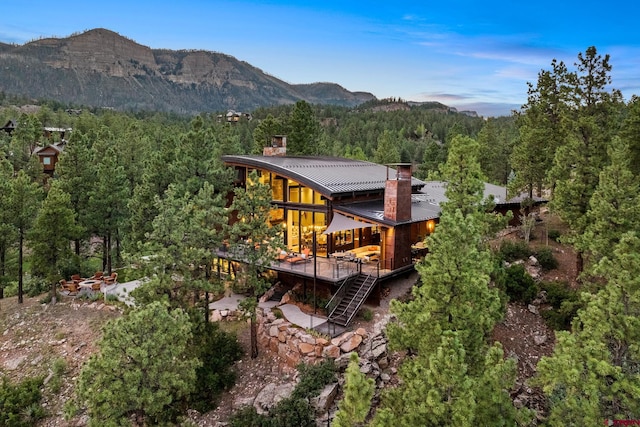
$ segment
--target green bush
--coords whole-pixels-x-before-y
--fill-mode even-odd
[[[34,378],[26,379],[15,385],[10,383],[6,377],[3,377],[0,386],[0,426],[9,426],[14,427],[31,426],[36,424],[37,420],[43,418],[45,414],[44,409],[40,406],[41,394],[40,390],[43,384],[43,378]]]
[[[215,400],[223,390],[228,390],[235,382],[236,376],[233,366],[234,362],[240,359],[242,355],[242,348],[234,335],[220,330],[218,324],[205,322],[201,317],[196,317],[197,324],[193,325],[194,332],[192,345],[198,357],[202,362],[202,366],[196,369],[197,379],[195,389],[190,398],[191,406],[202,413],[215,408]]]
[[[314,396],[328,384],[335,380],[336,368],[334,361],[331,358],[314,365],[301,364],[297,367],[300,374],[300,380],[295,389],[291,397],[298,397],[303,399],[307,399]]]
[[[309,402],[310,398],[317,396],[324,386],[335,380],[335,374],[336,368],[333,360],[326,360],[316,365],[306,365],[302,364],[297,367],[300,372],[300,380],[290,397],[282,400],[275,407],[271,409],[268,415],[259,415],[253,407],[245,408],[233,414],[230,420],[230,426],[235,427],[314,427],[316,424],[314,420],[314,412]]]
[[[505,261],[510,262],[522,259],[527,259],[532,253],[531,249],[529,248],[527,244],[521,241],[503,240],[500,245],[499,252],[500,257]]]
[[[507,295],[511,301],[517,301],[529,304],[535,297],[537,293],[537,288],[535,282],[532,277],[528,274],[523,265],[519,264],[515,264],[505,269],[505,274],[501,276],[501,280],[504,280],[503,287]]]
[[[536,251],[535,256],[543,270],[548,271],[558,268],[558,261],[554,256],[551,247],[541,247]]]
[[[548,325],[555,330],[570,330],[572,319],[576,316],[577,312],[583,305],[580,299],[579,292],[570,288],[566,282],[544,282],[540,283],[540,289],[546,291],[546,295],[547,302],[551,307],[551,309],[540,312]]]
[[[24,282],[24,287],[23,289],[25,294],[30,297],[34,297],[50,291],[50,284],[47,284],[43,279],[36,277],[28,277]]]
[[[561,236],[561,232],[560,231],[555,229],[552,229],[548,231],[548,238],[557,242],[559,242],[560,236]]]
[[[373,318],[373,311],[370,309],[366,307],[362,307],[364,308],[361,308],[358,314],[364,321],[368,322],[372,320]]]

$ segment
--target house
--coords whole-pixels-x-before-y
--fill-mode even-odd
[[[365,161],[333,157],[286,156],[286,137],[279,136],[274,138],[262,155],[229,155],[221,157],[225,164],[235,169],[235,185],[245,187],[250,172],[257,171],[261,182],[270,185],[272,193],[270,226],[282,228],[281,241],[287,249],[268,269],[283,283],[302,283],[306,290],[307,285],[322,283],[334,297],[341,295],[343,312],[329,314],[329,318],[345,327],[366,298],[384,281],[412,271],[417,257],[427,252],[424,243],[426,236],[434,231],[440,214],[440,205],[445,199],[446,182],[426,182],[411,176],[411,164],[398,164],[382,165]],[[506,200],[506,188],[486,184],[485,195],[494,195],[497,211],[519,206],[519,200]],[[232,254],[221,252],[219,256],[230,269],[230,263],[243,261]],[[311,257],[301,256],[306,248],[310,249]],[[360,289],[349,297],[349,289]]]
[[[5,124],[1,129],[6,133],[10,135],[12,134],[16,127],[16,123],[15,120],[8,120]]]
[[[58,158],[60,154],[64,149],[64,142],[60,142],[58,143],[50,144],[46,146],[40,147],[35,148],[32,154],[38,156],[38,158],[43,167],[43,172],[51,177],[53,176]]]

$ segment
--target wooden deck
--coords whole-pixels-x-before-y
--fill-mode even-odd
[[[290,274],[304,278],[315,278],[326,282],[335,283],[341,282],[348,277],[355,276],[361,272],[365,274],[371,274],[383,280],[413,271],[414,266],[410,265],[400,269],[392,270],[381,268],[377,261],[371,261],[367,263],[361,263],[333,258],[315,257],[312,256],[307,259],[299,260],[295,260],[292,263],[287,260],[275,260],[265,267],[270,270]],[[226,259],[232,261],[243,262],[242,251],[231,252],[227,251],[217,251],[217,256],[222,259]]]

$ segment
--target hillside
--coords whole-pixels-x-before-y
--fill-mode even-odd
[[[199,50],[182,50],[152,49],[106,29],[94,29],[65,38],[46,38],[19,45],[0,44],[0,92],[81,105],[112,108],[120,110],[150,110],[172,112],[183,114],[196,114],[203,111],[221,111],[229,109],[249,111],[259,107],[288,104],[301,100],[311,103],[354,106],[376,98],[371,93],[351,92],[334,83],[288,84],[243,61],[222,53]]]
[[[98,350],[96,343],[101,335],[101,328],[108,320],[121,316],[121,310],[113,306],[72,297],[64,297],[56,306],[39,304],[40,297],[26,298],[24,305],[18,305],[16,296],[0,300],[0,327],[5,331],[0,337],[0,374],[14,380],[37,375],[52,376],[52,364],[61,359],[65,361],[65,369],[58,391],[53,394],[51,385],[45,386],[43,403],[49,414],[38,426],[85,425],[87,420],[85,414],[68,421],[64,420],[63,405],[74,396],[75,382],[82,366],[90,355]],[[512,397],[520,403],[543,412],[543,399],[539,391],[526,386],[526,380],[535,374],[537,364],[541,357],[551,355],[555,342],[555,334],[545,323],[539,312],[531,310],[520,303],[509,303],[503,321],[496,325],[492,339],[500,341],[507,356],[517,359],[518,375]],[[234,326],[246,355],[237,365],[238,378],[235,386],[223,394],[218,409],[202,415],[190,410],[190,417],[198,426],[218,426],[224,423],[239,404],[253,401],[261,390],[271,383],[282,384],[296,377],[273,353],[262,351],[256,360],[249,357],[249,327],[238,325]],[[535,231],[532,246],[550,245],[559,263],[558,268],[545,273],[542,278],[546,281],[559,280],[571,283],[575,277],[575,255],[568,246],[546,239],[546,227],[540,224]],[[386,289],[385,296],[378,306],[368,306],[373,313],[372,320],[357,319],[354,328],[361,327],[372,333],[377,324],[388,312],[391,298],[405,300],[417,278],[417,272],[404,279],[399,279]],[[394,376],[402,359],[402,353],[394,353],[391,357],[390,375]],[[547,217],[548,226],[558,227],[556,217]],[[518,239],[515,232],[502,237],[506,239]]]

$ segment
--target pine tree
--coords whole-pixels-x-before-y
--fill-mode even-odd
[[[257,172],[253,171],[247,176],[246,188],[236,188],[230,210],[238,219],[229,226],[230,250],[240,254],[245,267],[243,274],[238,278],[241,282],[240,286],[245,288],[249,296],[241,302],[241,307],[251,321],[251,356],[254,358],[258,356],[256,314],[258,299],[270,286],[261,272],[274,261],[277,253],[282,247],[282,243],[278,239],[279,229],[271,226],[269,222],[272,196],[270,186],[261,182]]]
[[[32,257],[33,269],[36,274],[45,278],[51,286],[52,303],[56,303],[56,286],[59,280],[64,277],[63,273],[72,258],[70,243],[78,233],[74,212],[71,205],[70,196],[61,189],[59,183],[55,181],[49,191],[36,217],[32,228],[29,234],[30,246],[32,250]]]
[[[380,164],[391,164],[400,162],[399,143],[399,137],[390,131],[385,129],[382,134],[378,137],[377,142],[378,142],[373,161]]]
[[[447,425],[464,426],[475,426],[474,417],[476,403],[473,389],[474,381],[469,374],[464,348],[456,332],[446,331],[440,335],[436,346],[420,347],[416,356],[405,359],[399,370],[399,376],[403,379],[403,383],[395,389],[391,389],[384,397],[382,409],[378,411],[373,423],[374,427],[394,426],[405,427],[422,426],[426,427]]]
[[[288,119],[287,128],[288,128],[287,145],[287,151],[289,154],[302,155],[316,154],[317,143],[320,133],[320,126],[309,104],[305,100],[297,101]]]
[[[42,192],[42,188],[29,177],[22,169],[11,181],[11,185],[7,204],[9,208],[9,217],[18,237],[18,302],[23,303],[23,271],[24,243],[28,232],[32,226],[41,202]]]
[[[534,385],[542,386],[550,406],[548,425],[597,425],[608,419],[640,419],[640,378],[637,373],[640,368],[640,295],[640,240],[634,231],[623,236],[610,258],[604,258],[596,268],[596,272],[608,279],[606,285],[596,294],[583,294],[587,306],[578,312],[571,332],[563,331],[557,333],[557,343],[551,356],[542,358],[538,365],[538,372]]]
[[[614,248],[626,232],[640,229],[640,185],[630,170],[629,165],[630,155],[626,145],[618,138],[614,138],[608,150],[611,163],[600,172],[598,185],[590,199],[589,210],[586,215],[586,223],[584,233],[575,239],[575,247],[593,256],[593,264],[597,263],[600,259],[613,253]]]
[[[10,248],[15,241],[17,235],[10,216],[10,203],[11,188],[13,173],[13,168],[10,162],[6,159],[0,156],[0,299],[4,298],[4,287],[8,284],[9,280],[7,268],[7,256]]]
[[[353,352],[350,357],[349,365],[346,370],[345,376],[344,397],[338,404],[339,409],[336,414],[332,424],[335,427],[352,427],[362,425],[370,410],[371,402],[375,388],[374,379],[368,378],[360,371],[359,360],[357,353]]]
[[[99,343],[100,352],[92,355],[82,368],[78,384],[78,397],[88,408],[90,426],[122,425],[133,420],[138,425],[156,425],[173,419],[180,411],[180,401],[193,391],[196,378],[195,373],[200,363],[196,358],[188,355],[187,346],[191,337],[191,327],[187,314],[180,309],[169,311],[164,304],[157,302],[135,310],[105,325],[103,336]]]
[[[585,53],[578,55],[579,60],[576,64],[578,71],[574,76],[570,104],[573,109],[571,120],[567,123],[568,132],[566,137],[555,153],[554,162],[549,175],[556,184],[551,206],[569,226],[571,231],[564,239],[574,245],[583,233],[587,224],[586,217],[591,197],[597,186],[600,171],[608,164],[607,147],[610,142],[615,129],[621,104],[621,93],[616,90],[608,91],[608,86],[611,82],[610,72],[609,55],[600,56],[594,47],[589,47]],[[576,247],[576,269],[579,275],[583,270],[584,266],[583,252]]]

